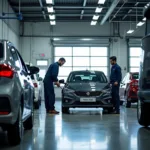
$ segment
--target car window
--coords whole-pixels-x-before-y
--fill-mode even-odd
[[[21,56],[18,51],[16,51],[20,60],[22,66],[22,70],[27,73],[29,72]]]
[[[76,83],[81,82],[94,82],[107,83],[107,79],[105,75],[103,74],[105,73],[97,72],[91,72],[87,71],[89,72],[75,72],[71,73],[69,77],[68,82],[72,82]]]
[[[4,50],[3,45],[4,44],[0,43],[0,58],[3,58],[4,56]]]
[[[21,65],[19,58],[16,51],[14,47],[12,47],[11,46],[10,51],[12,55],[12,57],[15,63],[15,66],[19,68],[22,68]]]

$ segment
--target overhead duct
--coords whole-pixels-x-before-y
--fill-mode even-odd
[[[107,20],[110,16],[111,14],[114,10],[120,1],[121,0],[114,0],[107,12],[105,16],[103,18],[100,24],[103,25]]]

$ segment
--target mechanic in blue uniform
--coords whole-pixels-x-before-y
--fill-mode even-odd
[[[55,110],[55,99],[54,84],[58,86],[56,87],[60,87],[60,84],[58,80],[59,66],[63,66],[65,64],[66,60],[64,58],[60,58],[59,61],[54,63],[50,65],[44,79],[44,88],[45,102],[45,106],[47,113],[54,114],[59,114],[59,112]]]
[[[110,83],[112,86],[112,102],[114,106],[115,109],[114,114],[120,114],[120,100],[119,93],[120,83],[122,79],[121,67],[117,64],[117,60],[116,56],[112,56],[111,58],[110,56],[110,62],[112,66],[111,68]]]

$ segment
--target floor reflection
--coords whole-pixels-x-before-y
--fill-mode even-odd
[[[124,107],[121,108],[121,112],[120,116],[116,115],[106,114],[102,115],[102,109],[71,109],[71,114],[67,115],[48,115],[45,113],[44,104],[42,104],[42,108],[35,112],[35,116],[34,127],[32,131],[25,131],[24,138],[22,142],[19,146],[14,147],[10,147],[7,143],[7,141],[5,133],[0,132],[0,149],[11,150],[150,150],[150,129],[141,128],[138,124],[136,118],[136,108],[127,109]],[[60,109],[60,102],[57,102],[57,109]]]

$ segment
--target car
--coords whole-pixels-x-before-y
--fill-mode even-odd
[[[34,112],[33,111],[34,89],[30,76],[31,75],[38,72],[39,70],[33,66],[30,72],[28,70],[21,56],[18,51],[11,42],[10,42],[6,40],[0,40],[0,127],[5,131],[7,131],[8,140],[10,144],[15,145],[20,143],[22,139],[23,133],[23,129],[32,129],[33,125]]]
[[[31,77],[35,90],[35,92],[34,105],[35,109],[39,109],[39,108],[41,104],[42,95],[42,91],[41,84],[39,83],[37,74],[32,74]],[[26,63],[28,62],[25,63],[28,69],[29,71],[30,69],[30,67],[34,66],[30,63]]]
[[[135,103],[136,102],[137,104],[138,98],[137,94],[138,90],[138,86],[139,74],[138,72],[128,72],[130,73],[126,73],[126,74],[120,85],[120,98],[121,104],[124,102],[126,102],[126,107],[129,108],[131,107],[131,103]]]
[[[111,96],[111,88],[106,77],[104,73],[100,71],[90,71],[86,70],[84,71],[75,71],[71,72],[66,81],[65,85],[62,90],[62,113],[69,113],[69,108],[83,107],[97,107],[95,108],[101,107],[108,110],[109,112],[113,110],[113,106],[111,102],[112,97]],[[62,83],[64,82],[60,80],[59,82]]]

